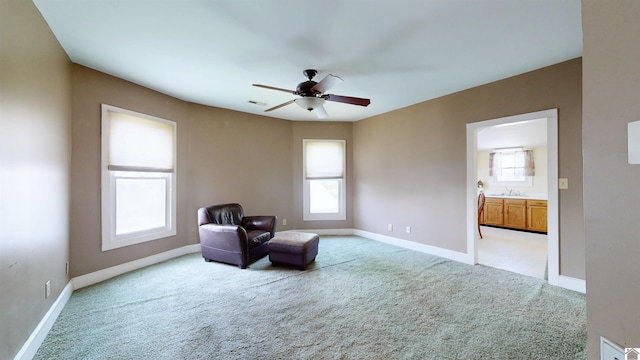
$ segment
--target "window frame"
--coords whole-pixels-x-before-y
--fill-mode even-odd
[[[177,160],[177,124],[173,121],[105,104],[102,104],[101,123],[102,128],[101,139],[101,188],[102,234],[101,247],[102,251],[106,251],[132,245],[168,237],[176,235],[176,192],[177,186],[176,182]],[[131,170],[119,169],[115,170],[109,169],[110,117],[109,112],[114,112],[171,125],[173,132],[173,171],[155,171],[143,168]],[[122,234],[116,234],[116,196],[116,180],[123,178],[142,178],[142,177],[166,179],[165,194],[165,226],[153,228]]]
[[[347,186],[346,182],[347,170],[346,172],[347,147],[346,140],[342,139],[303,139],[302,147],[303,163],[302,169],[303,185],[303,221],[323,221],[346,220],[346,190]],[[307,157],[307,142],[324,142],[341,143],[343,152],[342,155],[342,177],[338,178],[334,177],[316,177],[312,179],[308,179],[306,175]],[[311,213],[310,208],[311,204],[310,195],[311,182],[315,180],[338,180],[339,193],[338,198],[338,213]]]

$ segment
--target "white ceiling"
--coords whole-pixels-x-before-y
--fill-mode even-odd
[[[445,95],[581,56],[582,50],[581,0],[328,0],[311,2],[288,0],[251,1],[238,0],[33,0],[73,62],[110,74],[187,101],[244,112],[292,120],[318,120],[315,116],[293,104],[265,114],[265,109],[293,99],[295,95],[251,86],[256,83],[294,90],[297,84],[306,80],[301,71],[310,67],[319,70],[316,81],[331,73],[340,76],[345,81],[328,92],[333,94],[369,98],[372,104],[366,107],[327,102],[325,106],[331,121],[356,121]],[[251,104],[250,100],[267,104],[263,106]]]

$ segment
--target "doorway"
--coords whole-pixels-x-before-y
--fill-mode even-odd
[[[553,285],[558,285],[559,278],[558,199],[558,186],[557,182],[558,164],[557,109],[543,111],[493,119],[467,124],[467,250],[468,262],[472,264],[478,264],[478,243],[479,237],[478,230],[477,202],[478,134],[485,129],[498,126],[507,126],[511,124],[530,122],[540,120],[546,122],[547,156],[547,234],[546,238],[547,256],[547,272],[548,282]]]

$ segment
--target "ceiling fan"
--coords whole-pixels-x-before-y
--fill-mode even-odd
[[[319,119],[325,119],[328,115],[323,106],[325,101],[331,101],[367,107],[370,103],[370,99],[361,98],[329,94],[325,94],[325,92],[344,81],[340,77],[330,74],[318,82],[312,80],[318,72],[313,69],[307,69],[302,72],[309,79],[298,84],[295,91],[281,88],[258,84],[253,84],[253,86],[290,93],[294,95],[299,95],[300,97],[270,108],[265,110],[267,112],[275,110],[290,104],[295,103],[302,108],[315,113]]]

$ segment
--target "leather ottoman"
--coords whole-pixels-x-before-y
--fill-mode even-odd
[[[283,232],[275,235],[268,243],[269,253],[269,259],[274,266],[285,265],[297,267],[301,270],[305,270],[307,265],[314,261],[318,252],[319,236],[313,233],[291,232]]]

